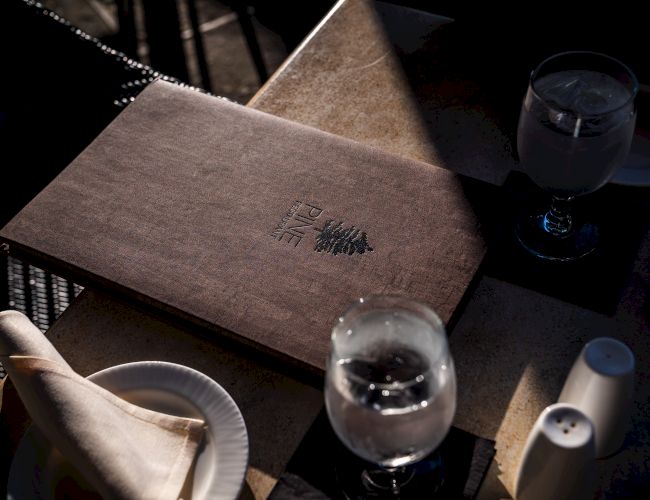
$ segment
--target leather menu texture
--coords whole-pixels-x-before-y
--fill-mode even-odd
[[[324,368],[332,326],[344,310],[359,297],[377,294],[404,295],[430,305],[446,324],[452,317],[486,253],[478,222],[456,174],[433,166],[388,154],[377,149],[163,81],[155,81],[106,128],[94,142],[0,232],[12,252],[94,287],[108,288],[133,300],[142,300],[213,331],[214,335],[226,334],[253,346],[285,356],[317,370]]]

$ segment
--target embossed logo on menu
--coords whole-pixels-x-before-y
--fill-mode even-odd
[[[363,254],[374,250],[369,244],[366,232],[354,226],[324,216],[324,209],[316,205],[300,201],[295,201],[285,215],[272,231],[271,236],[278,241],[297,247],[307,239],[311,240],[310,236],[314,235],[313,250],[319,253],[327,253],[333,255],[344,255]]]

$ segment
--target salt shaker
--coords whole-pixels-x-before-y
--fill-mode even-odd
[[[521,459],[516,481],[515,496],[516,500],[554,500],[559,499],[592,500],[595,490],[595,446],[593,425],[588,417],[573,405],[560,403],[556,403],[543,410],[529,434]]]
[[[558,401],[572,404],[588,416],[594,426],[597,458],[605,457],[617,451],[623,443],[633,403],[635,359],[631,350],[623,343],[613,338],[601,337],[587,343],[576,360],[566,380]]]

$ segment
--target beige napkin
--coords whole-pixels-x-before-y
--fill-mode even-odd
[[[189,472],[204,431],[204,423],[200,420],[176,417],[140,408],[125,401],[75,373],[35,325],[23,314],[13,311],[0,312],[0,359],[36,426],[64,456],[105,499],[177,499]]]

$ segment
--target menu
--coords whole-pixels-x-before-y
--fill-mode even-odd
[[[115,119],[82,154],[0,231],[0,238],[15,255],[72,278],[85,285],[108,290],[137,304],[141,301],[196,325],[216,339],[224,335],[317,371],[325,366],[331,328],[344,310],[358,298],[378,293],[406,296],[430,305],[446,323],[453,317],[486,252],[477,217],[457,175],[431,165],[396,156],[353,141],[163,81],[155,81]]]

